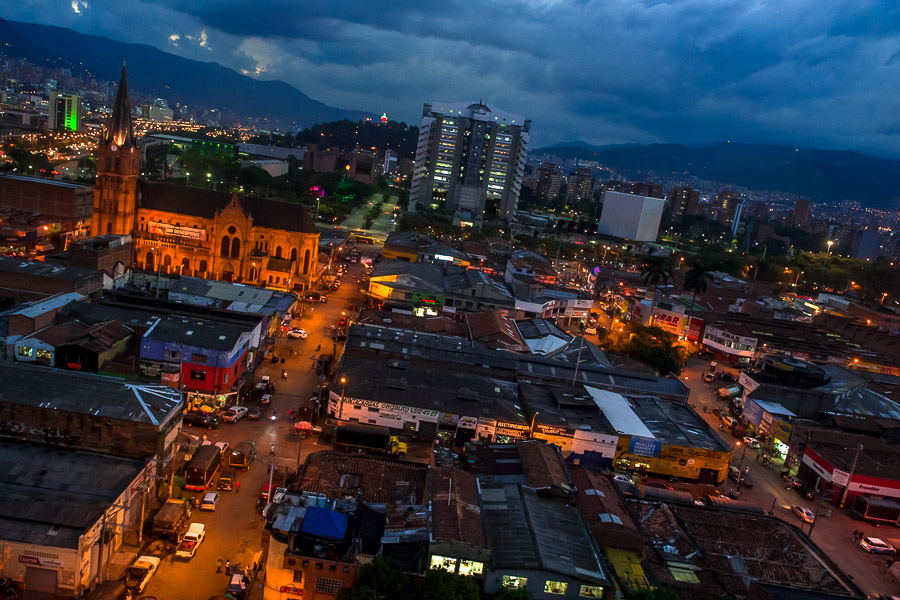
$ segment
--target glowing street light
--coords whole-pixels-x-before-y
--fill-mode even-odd
[[[823,262],[823,267],[827,266],[828,257],[830,256],[832,245],[833,247],[834,241],[830,240],[828,241],[827,242],[827,252],[825,258]]]

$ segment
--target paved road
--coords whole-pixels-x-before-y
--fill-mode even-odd
[[[747,449],[735,452],[732,464],[739,467],[743,453],[743,467],[751,467],[747,479],[753,484],[753,489],[740,490],[740,500],[756,503],[779,518],[808,532],[811,528],[791,511],[791,505],[798,504],[819,513],[811,538],[870,597],[900,594],[900,583],[889,581],[884,572],[885,557],[864,552],[852,539],[854,530],[861,530],[867,535],[891,539],[900,537],[900,529],[885,526],[878,528],[867,522],[854,518],[852,513],[822,499],[806,500],[794,491],[786,489],[781,474],[756,462],[757,450]],[[690,403],[718,432],[719,420],[711,411],[714,406],[725,407],[727,403],[716,401],[716,392],[723,382],[704,383],[701,376],[708,368],[710,360],[692,359],[681,376],[683,382],[691,388]],[[725,441],[733,446],[737,440],[726,431],[719,433]],[[733,483],[729,480],[722,491],[734,489]]]
[[[387,196],[380,194],[374,194],[366,203],[355,209],[347,219],[342,223],[342,227],[347,230],[351,230],[364,227],[366,215],[376,203],[383,201],[381,210],[378,216],[367,231],[374,233],[379,233],[386,234],[394,231],[396,225],[392,223],[393,209],[398,199],[396,196]],[[389,214],[384,214],[386,210]]]
[[[359,304],[361,297],[354,279],[364,271],[360,265],[350,265],[350,273],[344,277],[344,283],[338,292],[329,292],[329,303],[305,303],[300,325],[310,333],[306,340],[296,340],[278,337],[275,347],[276,355],[285,357],[285,368],[288,372],[287,381],[281,378],[282,365],[264,361],[255,376],[270,375],[276,385],[272,406],[261,421],[242,420],[236,423],[222,423],[217,430],[210,431],[185,428],[192,433],[201,437],[205,432],[211,441],[226,441],[233,445],[241,441],[252,440],[257,444],[259,462],[255,462],[248,471],[237,471],[240,491],[221,492],[221,499],[215,512],[194,511],[192,521],[206,524],[206,539],[190,561],[165,559],[157,574],[152,578],[142,595],[164,599],[205,600],[217,594],[224,594],[228,581],[225,573],[216,573],[216,562],[219,557],[234,564],[247,565],[261,548],[261,536],[264,523],[255,508],[256,499],[269,478],[269,469],[266,463],[275,465],[274,482],[281,486],[290,472],[296,471],[299,462],[303,461],[311,453],[331,448],[314,437],[301,441],[292,432],[293,423],[287,419],[287,412],[308,406],[312,392],[318,381],[312,365],[315,357],[334,348],[331,338],[324,337],[325,327],[337,322],[343,312],[349,312],[348,305]],[[265,578],[261,575],[254,584],[250,598],[262,598],[261,583]],[[278,414],[278,420],[270,419],[275,410]],[[271,445],[275,445],[275,456],[270,455]],[[315,349],[321,343],[321,352]]]

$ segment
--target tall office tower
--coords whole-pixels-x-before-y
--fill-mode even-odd
[[[731,190],[723,190],[716,195],[713,203],[716,216],[715,220],[721,224],[730,227],[734,224],[737,209],[742,203],[740,194]]]
[[[438,102],[424,105],[410,195],[410,207],[415,212],[417,205],[442,210],[452,215],[454,225],[480,226],[485,216],[496,216],[508,221],[515,217],[524,170],[531,121],[521,116],[490,108],[483,103],[459,103]]]
[[[558,196],[562,181],[562,176],[557,165],[553,163],[544,163],[538,168],[535,186],[535,196],[548,203],[556,199]]]
[[[699,191],[693,189],[689,187],[675,187],[670,189],[667,200],[671,214],[671,220],[674,222],[681,222],[684,216],[697,214],[700,196]]]
[[[566,180],[567,184],[566,203],[572,203],[584,198],[592,198],[594,187],[594,181],[591,168],[577,168],[575,172],[569,174]]]
[[[808,224],[810,219],[810,211],[809,200],[806,198],[799,198],[796,203],[791,219],[790,225],[797,227],[803,226]]]
[[[78,130],[82,113],[82,106],[80,96],[73,94],[54,92],[50,92],[50,107],[48,123],[48,127],[52,130],[74,132]]]

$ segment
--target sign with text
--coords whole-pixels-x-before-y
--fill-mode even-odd
[[[661,449],[661,441],[653,438],[649,438],[638,436],[632,436],[629,447],[629,453],[641,456],[652,457],[658,457]]]
[[[164,235],[179,237],[200,241],[204,241],[207,239],[206,230],[180,226],[175,226],[157,222],[150,222],[148,225],[148,231],[153,234]]]

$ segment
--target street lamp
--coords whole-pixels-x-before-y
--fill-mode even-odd
[[[340,382],[342,385],[340,402],[339,409],[338,421],[342,421],[342,413],[344,400],[345,386],[347,381],[345,377],[341,377]]]
[[[737,441],[735,446],[739,446],[743,445],[743,450],[741,456],[741,460],[739,466],[739,470],[737,478],[736,487],[736,494],[739,495],[742,481],[744,477],[743,466],[747,448],[747,445],[742,443],[741,441]]]
[[[843,508],[845,504],[849,490],[850,484],[856,468],[860,453],[863,449],[863,445],[861,442],[857,447],[855,456],[848,475],[847,483],[844,488],[839,507]]]
[[[832,245],[833,247],[834,241],[830,240],[828,241],[827,242],[827,252],[823,262],[823,267],[827,266],[828,257],[830,256]]]
[[[531,421],[530,430],[530,438],[533,438],[535,423],[536,418],[540,411],[536,411],[533,416]]]

